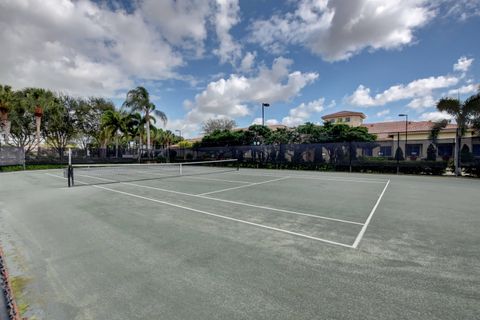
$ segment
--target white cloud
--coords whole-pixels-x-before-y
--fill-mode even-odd
[[[425,0],[400,0],[382,1],[360,0],[352,1],[330,0],[303,0],[298,3],[296,10],[282,15],[275,15],[267,20],[261,20],[253,22],[251,29],[250,41],[256,43],[269,50],[278,51],[287,44],[301,44],[328,61],[344,60],[366,49],[376,50],[398,48],[410,44],[414,41],[413,32],[429,21],[434,15],[434,11],[427,6]]]
[[[435,106],[436,102],[432,96],[428,95],[426,96],[425,96],[413,99],[408,105],[407,103],[407,107],[418,111]]]
[[[0,42],[2,46],[0,53],[0,81],[11,84],[15,87],[38,86],[80,95],[98,95],[115,96],[117,91],[127,89],[133,85],[132,78],[155,79],[164,79],[174,76],[174,68],[183,64],[183,60],[153,27],[147,24],[139,12],[111,11],[90,1],[52,0],[26,0],[24,1],[1,1],[0,6]]]
[[[432,6],[440,10],[444,17],[448,19],[454,18],[464,21],[472,17],[480,16],[480,1],[476,0],[438,0],[432,2]]]
[[[256,52],[247,52],[242,61],[240,65],[240,69],[244,72],[249,72],[251,71],[253,66],[254,66],[256,56]]]
[[[315,100],[308,103],[307,104],[303,103],[289,111],[289,115],[282,119],[282,124],[291,127],[297,126],[304,123],[308,121],[313,122],[311,116],[316,113],[322,112],[324,109],[324,97],[319,99]]]
[[[301,90],[307,85],[313,82],[319,75],[315,73],[303,73],[299,71],[290,72],[289,67],[293,64],[291,60],[280,57],[274,60],[271,69],[262,66],[256,76],[248,77],[233,74],[227,79],[221,79],[210,83],[204,91],[196,95],[194,101],[185,100],[184,105],[189,110],[184,121],[189,124],[198,124],[210,118],[218,116],[226,116],[232,118],[242,117],[250,114],[251,112],[249,105],[253,104],[258,106],[262,103],[267,102],[274,106],[274,103],[280,101],[286,101],[298,95]]]
[[[214,50],[214,52],[220,59],[221,63],[229,62],[233,64],[241,57],[241,48],[239,44],[234,41],[230,33],[230,29],[240,21],[239,14],[240,9],[238,0],[216,0],[216,4],[217,10],[215,16],[215,26],[218,39],[220,43],[218,49]]]
[[[382,92],[373,96],[370,95],[370,89],[360,85],[357,89],[351,96],[347,98],[347,102],[355,106],[365,107],[374,106],[380,106],[392,102],[407,99],[424,97],[431,94],[433,90],[450,87],[457,84],[460,80],[456,77],[452,76],[438,76],[415,80],[405,85],[402,84],[393,86]]]
[[[445,119],[450,120],[452,119],[452,116],[444,112],[434,111],[435,112],[431,112],[423,113],[420,117],[421,120],[430,121],[437,121]]]
[[[198,55],[203,54],[203,43],[207,36],[207,31],[206,24],[212,8],[210,1],[198,0],[186,0],[168,1],[144,0],[141,4],[140,10],[148,21],[153,24],[159,29],[161,33],[169,43],[189,49],[195,50]]]
[[[384,110],[376,113],[377,118],[378,117],[384,117],[389,114],[390,114],[390,110],[388,109],[386,109]]]
[[[480,91],[480,84],[476,84],[472,83],[472,84],[462,86],[458,88],[454,89],[448,91],[448,95],[466,94],[475,93],[479,91]]]
[[[268,125],[277,125],[281,123],[278,120],[274,119],[267,119],[269,120],[265,120],[265,124]],[[252,124],[256,124],[261,125],[262,123],[262,118],[255,118],[252,122]]]
[[[455,63],[453,67],[454,71],[459,71],[465,73],[468,71],[472,64],[474,60],[473,58],[468,59],[467,57],[463,56],[458,59],[457,63]]]

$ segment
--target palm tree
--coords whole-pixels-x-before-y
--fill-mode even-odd
[[[148,91],[143,87],[140,86],[135,89],[128,91],[126,100],[123,104],[123,106],[130,109],[134,112],[140,112],[143,114],[145,121],[147,141],[147,152],[150,156],[150,120],[152,117],[152,115],[156,116],[162,120],[165,126],[167,121],[167,117],[165,113],[159,110],[156,110],[156,106],[150,101]]]
[[[447,127],[447,126],[449,122],[447,119],[445,119],[438,121],[433,123],[433,124],[430,130],[429,136],[429,140],[431,140],[431,144],[429,146],[427,150],[427,159],[430,160],[435,161],[438,147],[437,142],[438,144],[438,138],[441,130]]]
[[[101,129],[104,129],[111,136],[115,137],[115,146],[116,158],[118,158],[119,133],[123,133],[127,131],[127,115],[125,112],[113,110],[107,110],[103,115],[101,121]]]
[[[40,131],[43,113],[45,109],[51,107],[54,102],[55,98],[54,94],[48,90],[37,88],[30,88],[25,90],[26,101],[29,105],[28,107],[34,109],[34,113],[36,126],[36,143],[38,147],[38,151],[39,153],[40,139]]]
[[[12,86],[4,85],[6,86],[0,85],[0,131],[5,131],[5,134],[4,138],[6,142],[8,138],[7,134],[8,132],[8,115],[14,101],[14,93],[11,87]]]
[[[465,133],[468,127],[475,124],[478,120],[478,116],[480,113],[480,92],[466,99],[463,103],[458,99],[450,98],[442,98],[437,104],[437,109],[442,112],[446,112],[454,118],[457,124],[457,127],[455,141],[455,153],[454,157],[455,163],[455,173],[457,176],[461,174],[460,150],[461,138]]]
[[[141,157],[141,152],[140,150],[145,132],[145,127],[144,120],[140,113],[135,112],[128,114],[125,120],[126,126],[126,135],[128,140],[132,139],[136,142],[137,148],[138,158],[139,162]]]

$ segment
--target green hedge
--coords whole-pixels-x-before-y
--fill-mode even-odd
[[[1,166],[0,167],[0,172],[10,172],[28,170],[41,170],[50,169],[65,168],[66,164],[29,164],[25,166],[25,168],[21,165]]]
[[[299,170],[337,171],[350,171],[350,165],[347,163],[338,164],[320,163],[291,163],[287,162],[283,163],[271,163],[251,162],[241,162],[240,167],[251,168],[280,169]],[[448,166],[446,162],[422,161],[402,161],[399,165],[399,172],[407,174],[441,175],[445,173]],[[351,168],[352,172],[375,173],[397,173],[397,161],[380,160],[360,160],[352,161]]]

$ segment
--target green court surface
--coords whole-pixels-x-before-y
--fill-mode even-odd
[[[237,171],[176,177],[161,177],[151,180],[88,185],[98,178],[76,175],[76,185],[68,189],[62,170],[10,173],[0,174],[0,241],[6,253],[12,275],[28,279],[22,300],[30,305],[27,315],[40,319],[472,319],[479,319],[480,308],[480,180],[449,177],[401,176],[291,171],[241,169]]]

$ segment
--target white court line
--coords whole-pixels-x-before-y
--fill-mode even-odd
[[[156,172],[140,171],[136,171],[142,173],[146,173],[163,176],[175,178],[182,177],[186,179],[202,180],[215,181],[226,182],[233,183],[248,184],[252,182],[230,180],[211,178],[206,178],[198,176],[194,176],[186,174],[184,175],[169,175]],[[204,173],[211,173],[206,171],[205,171],[198,173],[193,173],[196,175],[200,175]],[[224,172],[219,172],[222,173]]]
[[[242,181],[238,181],[221,179],[207,178],[199,177],[195,177],[187,175],[172,175],[164,174],[156,172],[140,171],[137,170],[136,172],[141,173],[151,174],[165,177],[169,177],[174,178],[183,177],[187,179],[207,180],[210,181],[230,182],[231,183],[250,184],[251,182]],[[122,181],[108,179],[92,176],[79,174],[75,174],[75,176],[82,176],[106,181],[115,182],[120,182]],[[204,173],[210,173],[206,171],[205,171]],[[201,173],[196,173],[199,174],[203,174]]]
[[[246,203],[228,200],[221,199],[210,197],[205,196],[201,194],[193,194],[177,191],[155,187],[125,182],[120,183],[124,185],[128,185],[150,189],[157,190],[170,193],[183,195],[187,196],[200,198],[222,202],[229,203],[251,207],[268,210],[298,215],[311,217],[320,219],[325,220],[329,220],[337,222],[359,225],[363,225],[363,223],[356,222],[352,221],[333,218],[317,215],[299,212],[282,209],[280,209],[264,206],[255,205]],[[112,180],[101,178],[85,175],[80,175],[86,177],[91,178],[109,181],[115,181]],[[56,175],[47,174],[58,178],[64,178]]]
[[[109,188],[101,186],[92,185],[92,187],[98,188],[117,193],[141,199],[158,203],[166,205],[183,209],[189,211],[200,213],[211,216],[219,218],[237,222],[254,226],[266,229],[288,234],[293,235],[300,237],[318,241],[349,248],[353,247],[350,245],[341,243],[329,240],[307,235],[282,229],[260,224],[247,221],[230,217],[208,212],[206,211],[195,209],[172,203],[138,195]]]
[[[78,176],[91,178],[100,180],[104,181],[113,182],[119,182],[116,180],[114,180],[103,178],[87,175],[77,174],[75,174],[74,177]],[[76,182],[76,180],[73,181]]]
[[[128,185],[150,189],[162,191],[164,192],[178,194],[187,196],[201,198],[221,202],[229,203],[262,209],[292,214],[311,217],[326,220],[328,220],[345,223],[359,225],[363,225],[363,223],[355,222],[346,220],[338,219],[317,215],[299,212],[282,209],[272,208],[273,207],[255,205],[247,203],[215,198],[201,195],[187,193],[160,188],[156,187],[137,184],[133,183],[129,183],[125,182],[124,185]]]
[[[199,194],[197,194],[201,196],[211,194],[218,193],[226,191],[234,190],[242,188],[244,188],[252,186],[264,184],[277,181],[284,180],[289,178],[287,175],[286,177],[282,177],[277,179],[270,180],[254,183],[252,183],[245,185],[235,187],[227,188],[219,190],[208,192]]]
[[[241,184],[249,184],[253,182],[242,181],[236,180],[238,181],[233,180],[229,180],[212,178],[207,178],[195,176],[184,175],[180,177],[182,177],[186,179],[203,180],[213,181],[226,182]]]
[[[372,209],[366,221],[361,230],[357,236],[352,246],[352,247],[356,249],[364,235],[365,232],[380,202],[390,182],[390,180],[388,180],[376,203]]]
[[[46,175],[58,178],[65,179],[67,179],[65,177],[52,174],[48,173],[43,173]]]
[[[137,198],[158,203],[166,205],[183,209],[189,211],[200,213],[211,216],[219,218],[237,222],[262,228],[279,232],[300,237],[318,241],[330,244],[344,247],[349,248],[354,248],[350,245],[346,244],[325,239],[307,235],[282,229],[260,224],[247,221],[230,217],[212,213],[205,211],[192,208],[168,202],[142,196],[126,192],[105,187],[96,185],[89,185],[92,187],[101,189]],[[89,184],[78,180],[76,182],[88,185]],[[66,178],[59,176],[55,176],[59,178],[65,179]]]
[[[384,180],[363,178],[355,179],[339,177],[330,177],[332,178],[324,177],[313,177],[301,175],[288,175],[288,177],[293,178],[313,180],[325,180],[330,181],[347,182],[370,183],[375,183],[382,184],[387,182]],[[222,174],[224,174],[231,173],[240,175],[251,176],[261,176],[274,177],[278,177],[278,175],[261,173],[252,174],[246,173],[240,171],[238,172],[226,172]]]

